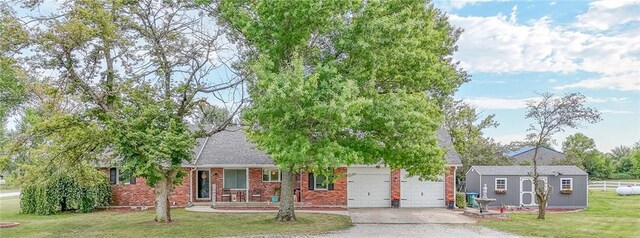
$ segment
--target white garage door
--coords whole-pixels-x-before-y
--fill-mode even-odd
[[[349,177],[347,179],[348,183],[347,188],[348,194],[348,207],[390,207],[390,172],[389,168],[348,168],[348,173]]]
[[[403,169],[401,173],[401,207],[445,207],[444,196],[444,181],[442,175],[438,181],[422,181],[417,177],[406,178],[406,173]]]

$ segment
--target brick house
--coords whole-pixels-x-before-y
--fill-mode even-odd
[[[213,204],[217,207],[232,206],[275,206],[271,199],[280,185],[280,173],[270,158],[248,141],[241,129],[230,129],[199,140],[194,151],[195,157],[192,162],[182,164],[187,175],[181,184],[176,186],[170,198],[172,206],[181,207],[197,204]],[[440,129],[437,133],[440,146],[448,150],[445,156],[448,169],[437,181],[422,181],[416,177],[407,178],[404,171],[399,169],[390,169],[384,165],[342,167],[335,170],[336,174],[348,174],[339,178],[333,184],[323,185],[324,178],[310,173],[301,173],[296,178],[295,200],[298,207],[391,207],[393,200],[399,201],[399,207],[444,207],[450,202],[455,202],[455,170],[461,163],[459,156],[453,148],[450,137],[446,131]],[[154,205],[154,190],[146,185],[143,178],[130,179],[119,173],[118,168],[108,168],[113,187],[112,206],[121,207],[145,207]]]

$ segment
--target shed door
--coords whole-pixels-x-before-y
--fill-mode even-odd
[[[438,181],[423,181],[418,178],[420,177],[406,177],[406,171],[402,170],[401,175],[401,207],[444,207],[445,203],[444,198],[445,194],[444,190],[445,190],[444,176],[439,176]]]
[[[390,199],[390,168],[348,168],[349,178],[348,176],[347,195],[348,201],[347,203],[348,207],[390,207],[391,204]]]
[[[520,180],[520,205],[523,206],[536,206],[537,204],[537,200],[535,196],[535,188],[532,177],[521,177]],[[540,180],[545,188],[546,190],[547,184],[547,177],[540,177]]]

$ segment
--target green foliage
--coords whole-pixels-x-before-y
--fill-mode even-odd
[[[629,172],[630,173],[615,173],[611,174],[609,178],[607,179],[614,180],[628,180],[635,179],[636,177],[635,175]]]
[[[591,179],[608,179],[615,171],[615,166],[612,160],[610,159],[604,154],[598,151],[592,151],[592,152],[585,154],[583,160],[583,164],[586,171],[589,175]]]
[[[88,178],[83,178],[73,175],[61,173],[50,175],[43,174],[41,179],[36,183],[25,184],[22,188],[20,205],[22,213],[44,215],[48,215],[70,210],[74,210],[78,212],[91,212],[98,206],[105,206],[109,204],[111,193],[111,187],[105,174],[90,167],[86,170],[93,176],[90,182],[87,181]]]
[[[383,162],[394,168],[404,168],[412,175],[432,178],[444,170],[443,150],[438,147],[434,134],[442,118],[437,104],[439,100],[455,91],[461,83],[467,80],[465,73],[457,69],[451,58],[459,32],[447,22],[445,15],[424,1],[383,2],[339,1],[320,2],[316,1],[221,1],[221,12],[235,37],[245,44],[246,64],[254,78],[249,91],[253,103],[242,113],[249,137],[270,154],[281,168],[295,172],[307,170],[330,176],[335,167],[353,164],[371,164]]]
[[[461,208],[465,208],[466,206],[466,196],[464,192],[456,192],[456,207]]]
[[[631,157],[633,162],[633,166],[631,171],[634,175],[635,173],[636,178],[640,178],[640,150],[637,150],[631,154]]]
[[[463,167],[457,170],[456,179],[465,180],[465,174],[472,165],[513,165],[514,159],[503,156],[503,148],[491,138],[484,137],[482,130],[489,128],[494,128],[499,125],[494,119],[494,114],[481,118],[475,107],[460,100],[457,101],[452,98],[448,98],[442,104],[445,119],[443,124],[451,136],[455,149],[460,155],[462,161]]]

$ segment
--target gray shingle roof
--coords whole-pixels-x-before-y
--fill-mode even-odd
[[[196,152],[196,158],[195,165],[272,165],[273,161],[263,152],[257,149],[255,145],[249,142],[246,137],[241,128],[233,127],[217,133],[206,139],[206,145],[203,141],[204,149],[200,152]]]
[[[533,166],[473,166],[469,169],[475,169],[479,174],[484,175],[530,175],[533,170]],[[539,174],[544,175],[554,175],[558,174],[569,175],[587,175],[587,173],[581,169],[575,166],[538,166],[538,170]]]
[[[199,139],[198,144],[194,150],[196,159],[195,165],[272,165],[273,161],[263,152],[257,149],[255,144],[253,144],[248,141],[241,128],[233,127],[213,135],[207,139]],[[435,131],[439,141],[439,146],[447,150],[445,157],[449,165],[461,165],[460,155],[454,149],[451,138],[447,131],[443,129]],[[201,148],[204,144],[204,149]]]
[[[447,150],[446,155],[445,153],[445,158],[450,165],[462,165],[461,161],[460,156],[455,149],[450,135],[447,130],[443,129],[439,129],[436,131],[436,135],[438,138],[438,145],[443,148]]]

